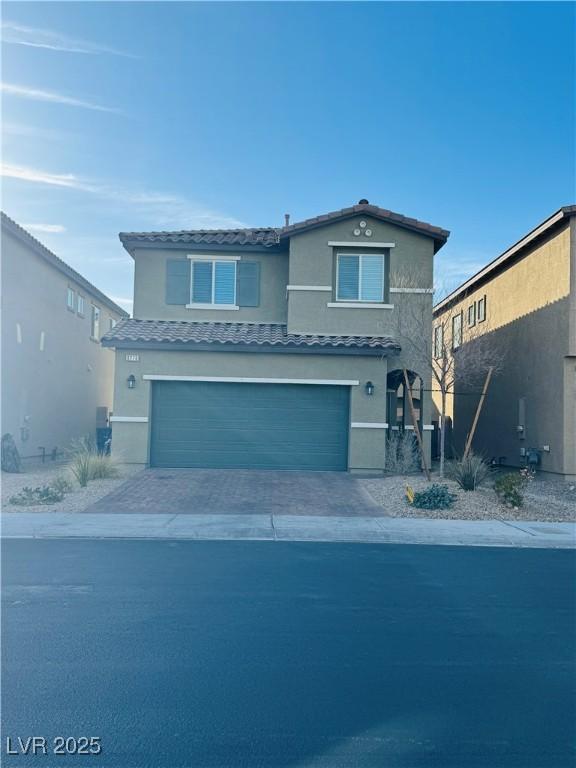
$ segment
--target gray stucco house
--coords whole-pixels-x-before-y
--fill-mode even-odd
[[[433,257],[449,236],[448,231],[361,201],[358,205],[278,228],[208,231],[121,233],[120,240],[135,262],[134,318],[122,321],[102,339],[103,346],[116,348],[116,376],[113,424],[113,452],[127,462],[160,467],[197,467],[380,471],[384,467],[387,430],[410,425],[401,379],[402,368],[408,368],[415,383],[414,398],[429,451],[431,402],[428,373],[416,369],[398,334],[398,309],[402,302],[422,302],[432,325]],[[404,274],[418,274],[419,286],[405,288]]]
[[[114,354],[100,345],[100,337],[118,321],[129,316],[126,312],[9,217],[1,213],[2,268],[2,390],[1,405],[2,433],[12,434],[22,458],[30,458],[59,453],[68,448],[71,440],[90,435],[95,438],[97,426],[106,426],[108,412],[112,406],[114,375]]]

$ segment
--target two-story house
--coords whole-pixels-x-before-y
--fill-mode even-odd
[[[88,435],[95,439],[97,427],[106,427],[108,412],[112,405],[114,380],[114,353],[100,346],[100,337],[129,314],[2,212],[1,221],[2,266],[2,388],[1,406],[2,432],[11,434],[22,457],[29,458],[57,454],[68,448],[71,441]]]
[[[448,414],[453,420],[453,445],[457,454],[462,451],[478,402],[478,386],[473,393],[458,380],[458,349],[467,344],[480,342],[502,354],[501,369],[491,382],[474,438],[473,449],[505,466],[524,466],[530,454],[537,459],[541,470],[576,479],[576,205],[570,205],[559,209],[438,303],[434,309],[434,346],[455,350],[456,392],[448,400]]]
[[[254,468],[372,471],[384,469],[387,429],[411,425],[402,384],[402,369],[410,370],[410,380],[418,383],[415,404],[429,451],[430,409],[429,376],[415,367],[398,334],[398,305],[402,302],[423,302],[432,325],[433,256],[449,236],[446,230],[379,208],[362,199],[358,205],[279,228],[212,231],[121,233],[120,240],[135,262],[134,318],[122,322],[102,340],[105,346],[116,348],[116,379],[113,425],[113,452],[128,462],[159,467]],[[402,273],[419,274],[419,286],[405,287]]]

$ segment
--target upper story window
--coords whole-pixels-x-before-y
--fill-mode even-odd
[[[482,322],[486,320],[486,296],[485,296],[477,301],[477,321]]]
[[[384,302],[384,276],[385,258],[383,254],[346,254],[342,253],[337,256],[337,284],[336,297],[337,301]]]
[[[462,313],[460,312],[452,318],[452,349],[455,350],[461,346],[462,342]]]
[[[474,327],[476,323],[476,303],[472,303],[468,308],[467,317],[467,321],[468,327]]]
[[[210,306],[222,308],[236,308],[236,272],[237,264],[235,259],[221,260],[198,260],[194,259],[191,263],[191,305],[203,307]]]
[[[96,305],[91,305],[91,338],[99,341],[100,335],[100,310]]]
[[[75,311],[75,292],[72,288],[68,287],[67,290],[67,308],[71,311]]]
[[[110,331],[113,330],[116,325],[116,321],[115,319],[110,317],[109,320],[109,329]]]
[[[84,297],[79,294],[78,293],[77,300],[77,311],[78,315],[83,316],[85,315],[85,301]]]
[[[443,325],[439,325],[434,328],[434,332],[433,353],[435,359],[440,359],[443,355],[443,348],[444,344],[443,333]]]

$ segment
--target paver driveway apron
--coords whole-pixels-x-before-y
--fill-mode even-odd
[[[358,476],[340,472],[317,472],[253,470],[181,469],[148,469],[135,475],[116,491],[89,508],[85,512],[119,513],[210,514],[276,514],[299,515],[377,516],[382,514],[381,508],[360,485]]]

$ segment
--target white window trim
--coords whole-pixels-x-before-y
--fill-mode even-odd
[[[68,310],[75,313],[76,305],[76,296],[77,296],[76,292],[73,287],[68,286],[67,288],[66,305]],[[70,297],[71,299],[71,304],[70,301]]]
[[[216,304],[214,300],[216,287],[216,269],[215,265],[220,262],[238,262],[242,258],[238,256],[225,256],[221,258],[208,257],[205,256],[199,257],[188,255],[188,258],[192,261],[190,272],[190,296],[192,299],[193,293],[194,271],[194,261],[208,262],[212,263],[212,275],[211,294],[212,302],[195,303],[191,299],[190,303],[186,304],[186,308],[193,309],[239,310],[240,308],[236,303],[237,279],[237,268],[235,268],[234,279],[234,301],[230,304]]]
[[[309,291],[330,292],[333,290],[333,286],[318,286],[296,285],[287,285],[287,291]]]
[[[338,299],[339,281],[339,264],[341,256],[352,256],[359,259],[359,282],[358,286],[359,290],[359,297],[361,292],[362,278],[362,256],[369,256],[374,254],[364,254],[361,252],[356,253],[338,252],[336,256],[336,301],[349,303],[356,302],[360,304],[365,304],[368,302],[374,305],[382,306],[384,302],[375,302],[372,300],[368,300],[359,298],[355,300],[346,299],[342,300]],[[384,254],[382,254],[383,264],[381,294],[384,298],[385,282],[385,267],[386,263]],[[328,304],[328,306],[332,306],[332,304]]]
[[[85,316],[86,298],[82,295],[77,293],[76,310],[78,316],[83,317]],[[80,309],[80,304],[82,305],[82,309]]]
[[[100,307],[94,304],[91,304],[90,313],[90,338],[96,341],[100,341],[100,335],[101,329],[100,327],[101,315],[102,317]],[[95,315],[94,310],[96,309],[97,319],[95,323]],[[93,332],[96,330],[97,331],[97,335]]]
[[[328,246],[335,247],[343,247],[366,248],[391,248],[395,247],[395,243],[388,242],[388,243],[377,242],[355,241],[328,241]]]
[[[199,376],[187,376],[156,374],[144,374],[142,378],[149,381],[167,381],[210,382],[247,383],[284,384],[321,385],[348,386],[357,386],[360,384],[359,380],[302,379],[263,378],[245,377],[221,377]]]
[[[110,422],[133,423],[146,423],[149,421],[148,417],[142,416],[110,416]]]
[[[337,302],[328,302],[326,306],[330,308],[365,309],[394,309],[394,304],[359,302],[349,302],[339,301]]]
[[[188,254],[187,257],[189,260],[210,261],[240,261],[242,256],[234,255],[224,255],[216,257],[212,254]]]
[[[387,429],[389,425],[386,423],[364,422],[351,422],[351,428],[356,428],[377,429]]]

